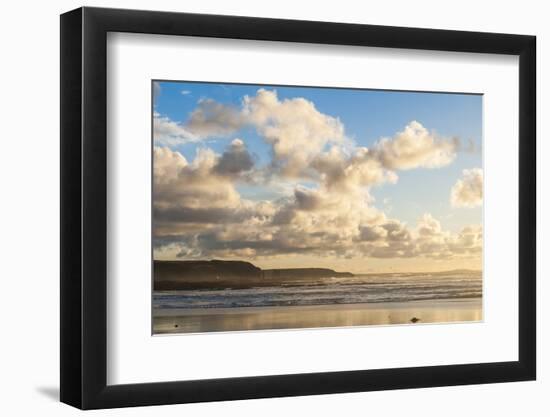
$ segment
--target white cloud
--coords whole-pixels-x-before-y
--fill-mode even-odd
[[[405,170],[421,167],[428,168],[438,168],[449,164],[455,159],[459,144],[458,139],[447,139],[438,137],[436,134],[430,132],[417,121],[412,121],[405,127],[403,131],[399,132],[392,138],[383,138],[375,145],[373,150],[383,165],[387,168]]]
[[[246,253],[249,257],[304,253],[326,257],[350,257],[403,258],[420,257],[437,259],[480,258],[482,235],[480,226],[469,226],[456,235],[443,229],[440,222],[428,213],[422,216],[413,230],[396,219],[388,218],[383,212],[372,206],[368,187],[361,187],[362,176],[354,173],[353,157],[339,161],[348,167],[350,178],[341,181],[349,181],[351,185],[343,193],[332,190],[333,184],[324,177],[316,187],[295,186],[291,196],[271,201],[250,201],[242,198],[236,187],[242,172],[240,156],[233,161],[234,155],[246,151],[245,142],[236,138],[221,156],[210,150],[201,148],[192,162],[188,162],[182,155],[167,148],[155,147],[154,213],[156,253],[164,257],[168,251],[187,257],[239,257]]]
[[[219,158],[214,152],[208,149],[199,149],[195,159],[189,164],[182,155],[165,147],[154,147],[154,202],[159,207],[166,207],[170,206],[190,208],[194,209],[208,207],[236,207],[240,203],[240,198],[230,178],[217,175],[215,171]]]
[[[482,205],[483,189],[483,171],[479,168],[475,168],[471,169],[464,169],[462,178],[458,180],[452,188],[450,200],[453,207],[466,207],[470,208]]]
[[[154,185],[153,189],[155,238],[179,235],[187,240],[199,233],[208,233],[216,225],[226,225],[250,220],[256,216],[264,217],[269,210],[270,203],[254,202],[242,199],[236,188],[236,181],[241,172],[242,164],[249,168],[246,149],[243,142],[237,139],[233,141],[224,154],[219,155],[206,148],[199,149],[193,161],[189,162],[181,154],[166,147],[154,146]]]
[[[384,183],[395,183],[398,178],[394,171],[385,169],[379,160],[366,148],[356,148],[348,157],[341,146],[333,146],[328,152],[324,152],[315,157],[311,163],[311,168],[315,169],[320,175],[321,182],[329,189],[334,192],[346,193],[359,188],[371,186]]]
[[[256,129],[260,136],[272,147],[273,153],[272,168],[287,177],[300,177],[306,175],[307,167],[318,154],[323,151],[327,144],[344,144],[346,140],[342,123],[336,118],[319,112],[313,103],[303,98],[296,98],[279,100],[276,91],[270,91],[263,89],[259,89],[255,96],[245,96],[241,107],[223,104],[210,99],[204,99],[199,102],[197,107],[191,114],[184,126],[187,131],[201,138],[229,136],[245,126],[250,126]]]
[[[316,188],[296,186],[293,195],[273,201],[250,201],[242,198],[237,191],[235,172],[217,168],[223,157],[209,150],[201,150],[190,164],[178,153],[165,148],[156,147],[155,154],[154,216],[156,251],[161,257],[173,252],[186,257],[249,257],[304,253],[325,257],[354,257],[399,258],[421,257],[439,259],[478,258],[481,250],[482,235],[480,226],[467,227],[457,234],[444,231],[439,221],[429,214],[425,214],[414,229],[395,219],[391,219],[370,204],[368,189],[354,187],[343,196],[326,188],[322,183]],[[245,145],[236,139],[228,148],[228,153]]]
[[[155,99],[159,97],[161,92],[161,87],[160,83],[155,81],[154,83],[153,81],[153,98]]]
[[[274,159],[273,163],[284,176],[297,177],[302,176],[310,163],[329,143],[341,143],[345,142],[344,127],[338,119],[318,111],[313,103],[303,98],[296,98],[279,100],[276,91],[270,91],[261,88],[254,97],[245,96],[243,107],[243,114],[248,123],[256,127],[259,133],[272,147]]]
[[[160,184],[166,184],[178,179],[179,174],[181,170],[188,166],[187,160],[179,152],[175,152],[166,147],[154,146],[154,159],[153,163],[154,171],[154,182]]]
[[[181,124],[171,120],[167,117],[155,112],[153,118],[153,140],[156,145],[171,146],[176,146],[183,143],[194,142],[200,141],[199,137],[192,133]]]
[[[191,91],[189,90],[182,90],[180,93],[185,96],[188,95],[192,94],[191,93]]]
[[[320,112],[313,103],[302,98],[279,99],[276,92],[259,89],[255,96],[245,97],[241,107],[227,105],[207,99],[202,99],[185,124],[179,124],[155,113],[155,146],[154,197],[155,253],[166,256],[205,257],[248,257],[306,253],[326,257],[426,258],[449,259],[460,257],[480,257],[482,234],[480,226],[470,226],[457,233],[446,232],[439,221],[429,214],[425,214],[413,229],[372,206],[371,188],[380,184],[395,183],[398,179],[396,171],[421,167],[434,168],[450,164],[456,156],[459,141],[439,137],[414,120],[393,137],[382,139],[371,148],[355,147],[345,135],[344,127],[338,119]],[[243,139],[234,139],[220,155],[209,148],[201,148],[192,161],[164,146],[214,137],[228,136],[246,126],[254,128],[271,148],[271,162],[258,168]],[[274,189],[283,183],[285,191],[271,194],[279,196],[267,201],[250,201],[239,193],[240,186],[259,186]],[[471,175],[465,172],[464,185]]]
[[[441,223],[430,214],[426,212],[421,218],[418,222],[417,228],[417,232],[419,236],[424,237],[430,237],[439,235],[441,232]]]
[[[453,233],[443,230],[439,221],[431,215],[427,213],[420,218],[414,232],[417,254],[424,257],[438,259],[467,258],[479,258],[482,248],[482,230],[481,225],[474,225],[463,227],[459,233]]]
[[[184,127],[194,134],[202,138],[226,136],[235,132],[244,125],[245,121],[238,109],[232,106],[222,104],[210,99],[201,99],[198,104],[197,108],[193,111]]]

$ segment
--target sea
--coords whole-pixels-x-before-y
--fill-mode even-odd
[[[409,273],[367,274],[346,278],[327,278],[310,282],[304,280],[276,286],[235,289],[209,289],[174,291],[154,291],[153,296],[153,310],[186,309],[208,309],[262,307],[331,305],[347,304],[377,303],[482,298],[482,273],[478,271],[469,271],[461,270],[435,273]]]

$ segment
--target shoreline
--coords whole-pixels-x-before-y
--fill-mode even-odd
[[[358,303],[324,304],[299,305],[265,306],[210,308],[168,308],[164,309],[160,308],[153,308],[153,317],[180,316],[202,314],[236,314],[260,312],[261,310],[270,311],[276,309],[294,310],[297,312],[300,310],[354,310],[359,307],[364,310],[369,310],[381,308],[398,309],[406,309],[414,306],[430,308],[434,308],[438,305],[443,305],[447,306],[454,303],[474,303],[482,301],[482,297],[470,298],[450,298],[421,300],[380,302]]]
[[[411,320],[416,317],[416,324],[431,323],[474,322],[482,320],[482,297],[429,300],[418,300],[402,302],[392,302],[296,306],[266,307],[243,307],[188,309],[153,309],[153,334],[218,332],[227,331],[293,329],[379,325],[414,324]]]

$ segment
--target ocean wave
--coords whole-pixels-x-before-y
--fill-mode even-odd
[[[451,274],[397,274],[378,276],[363,276],[334,280],[328,279],[323,282],[312,285],[297,282],[291,285],[240,289],[232,289],[173,291],[161,291],[153,293],[153,308],[158,309],[178,309],[279,306],[296,306],[369,303],[417,301],[482,297],[482,285],[481,274]]]

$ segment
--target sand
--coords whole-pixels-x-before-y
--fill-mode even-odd
[[[482,320],[482,298],[469,298],[465,299],[431,300],[421,301],[307,306],[232,308],[210,309],[165,309],[153,311],[153,334],[243,331],[277,329],[293,329],[402,324],[417,325],[428,323],[470,322]],[[410,320],[414,318],[418,319],[415,323]]]

